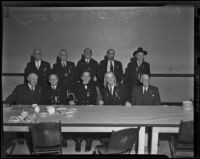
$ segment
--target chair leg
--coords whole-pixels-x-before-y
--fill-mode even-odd
[[[12,142],[7,149],[10,147],[11,147],[10,151],[9,151],[8,155],[11,155],[13,152],[16,146],[17,142],[15,139],[13,142],[12,140]]]

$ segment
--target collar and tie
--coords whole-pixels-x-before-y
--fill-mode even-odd
[[[111,95],[113,95],[113,91],[114,87],[110,86],[109,85],[109,90]]]
[[[36,68],[39,69],[40,65],[40,61],[36,61]]]
[[[34,93],[35,92],[35,88],[36,87],[32,86],[30,88],[31,93]]]
[[[85,60],[88,65],[89,63],[89,59],[87,59]]]
[[[66,62],[62,62],[62,65],[65,69],[66,65]]]
[[[56,90],[56,86],[52,86],[52,89],[55,90]]]
[[[114,61],[110,61],[110,71],[113,72],[114,71],[113,62]]]
[[[146,94],[148,90],[148,87],[143,87],[143,94]]]
[[[89,87],[85,84],[84,87],[86,89]]]

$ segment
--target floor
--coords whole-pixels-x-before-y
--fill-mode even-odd
[[[91,151],[87,152],[84,152],[85,146],[85,142],[83,141],[81,145],[81,152],[76,152],[75,149],[75,142],[72,140],[68,140],[68,146],[62,149],[62,153],[65,154],[92,154],[94,150],[95,145],[97,145],[101,143],[97,140],[94,140],[92,143],[92,147]],[[160,140],[158,151],[158,155],[159,154],[165,155],[170,158],[171,157],[169,147],[168,141],[167,140],[169,136],[168,134],[163,134],[159,136]],[[13,152],[13,154],[30,154],[30,153],[26,144],[26,141],[24,145],[19,145],[18,143]],[[148,150],[146,145],[145,148],[145,154],[148,154]],[[134,151],[133,154],[135,153]],[[9,152],[9,149],[8,150]]]

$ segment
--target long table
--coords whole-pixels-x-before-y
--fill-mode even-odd
[[[163,129],[166,132],[178,132],[178,128],[180,120],[186,121],[189,120],[193,120],[193,111],[183,111],[181,106],[134,106],[130,107],[120,106],[69,106],[55,106],[60,107],[75,108],[76,110],[72,117],[64,114],[57,113],[50,115],[44,116],[36,115],[36,122],[57,121],[61,120],[62,126],[62,132],[110,132],[113,130],[118,130],[126,128],[135,127],[140,127],[139,132],[139,137],[138,154],[144,154],[145,136],[145,126],[152,126],[153,128],[152,149],[151,153],[156,155],[158,147],[158,136],[160,131],[161,133]],[[10,116],[16,115],[20,115],[22,109],[29,111],[29,113],[33,113],[33,109],[29,106],[11,106],[11,108],[3,108],[3,116],[4,124],[3,131],[28,132],[28,127],[31,123],[22,122],[16,123],[9,123],[8,120]],[[43,112],[45,106],[41,106]]]

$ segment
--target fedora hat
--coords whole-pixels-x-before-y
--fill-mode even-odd
[[[137,54],[138,52],[142,52],[144,55],[147,55],[147,51],[144,51],[142,47],[140,47],[135,51],[134,51],[133,55],[134,57],[136,53]]]

